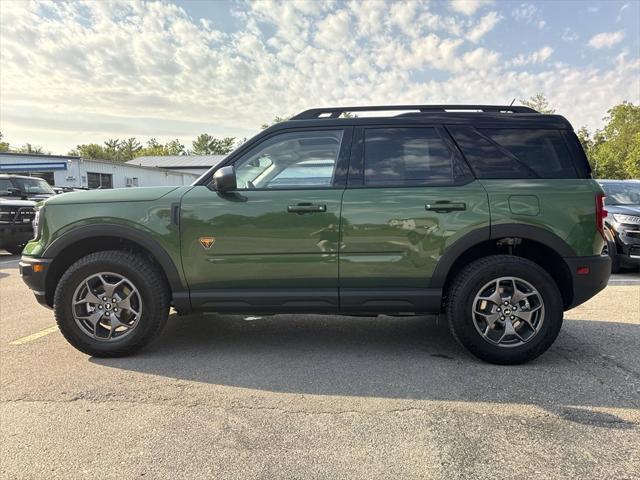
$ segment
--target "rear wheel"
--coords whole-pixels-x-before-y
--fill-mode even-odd
[[[610,256],[611,262],[611,273],[620,273],[620,263],[617,257],[617,252],[616,248],[615,243],[606,239],[601,254]]]
[[[169,293],[161,272],[141,256],[131,253],[119,251],[104,251],[91,254],[77,261],[67,270],[58,283],[54,298],[54,311],[59,328],[67,340],[80,351],[90,355],[102,357],[113,357],[131,354],[146,345],[160,333],[166,322],[169,308]]]
[[[518,364],[534,359],[548,349],[557,337],[563,321],[563,305],[560,293],[554,281],[544,269],[527,259],[504,255],[496,255],[477,260],[462,270],[453,281],[447,304],[447,316],[452,333],[457,340],[477,357],[492,363],[503,364]]]

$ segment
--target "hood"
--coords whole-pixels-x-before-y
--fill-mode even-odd
[[[47,205],[59,205],[76,204],[99,203],[127,202],[146,201],[153,201],[158,199],[178,188],[177,186],[169,186],[167,187],[143,187],[81,191],[65,193],[53,196],[47,199],[44,204]]]
[[[27,200],[15,199],[0,198],[0,207],[4,206],[15,207],[32,207],[36,205],[36,202]]]
[[[609,215],[614,214],[622,214],[629,215],[640,216],[640,205],[606,205],[605,208]]]

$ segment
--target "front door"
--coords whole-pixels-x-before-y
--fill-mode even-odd
[[[338,307],[338,255],[340,212],[345,179],[339,179],[340,164],[348,159],[351,131],[343,129],[290,130],[270,136],[233,162],[238,184],[236,192],[218,193],[210,186],[196,186],[183,197],[181,208],[181,245],[184,271],[190,287],[192,304],[195,308],[223,311],[269,312],[286,310],[335,311]]]

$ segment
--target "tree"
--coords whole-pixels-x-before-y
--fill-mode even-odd
[[[3,136],[2,132],[0,132],[0,152],[6,152],[10,151],[10,144],[7,142],[3,142],[2,140]]]
[[[165,144],[166,155],[185,155],[185,146],[180,143],[178,139],[174,139]]]
[[[82,145],[77,145],[75,149],[70,151],[68,154],[72,156],[78,156],[84,158],[95,159],[99,159],[110,160],[109,155],[104,147],[100,145],[96,144],[80,144]]]
[[[215,138],[208,134],[204,133],[200,135],[192,143],[193,150],[190,152],[196,155],[224,155],[229,153],[234,149],[234,145],[236,140],[235,137],[231,137]]]
[[[29,143],[26,143],[26,144],[16,150],[18,154],[19,153],[37,154],[46,154],[49,153],[44,151],[42,146],[37,145],[33,145]]]
[[[120,146],[119,152],[121,155],[121,157],[114,160],[123,161],[127,161],[131,160],[136,157],[138,152],[142,149],[142,145],[139,142],[135,137],[132,137],[121,141]]]
[[[263,130],[270,127],[270,126],[286,121],[291,117],[289,116],[284,117],[276,116],[275,116],[272,122],[268,123],[265,123],[261,125],[261,129]]]
[[[604,119],[606,123],[605,127],[594,134],[592,141],[591,156],[592,167],[595,178],[612,178],[617,179],[640,178],[640,107],[626,101],[609,109],[608,114]]]
[[[549,114],[555,113],[555,109],[551,108],[545,95],[541,93],[537,93],[537,94],[529,98],[528,100],[522,99],[520,101],[522,105],[532,108],[540,113]]]

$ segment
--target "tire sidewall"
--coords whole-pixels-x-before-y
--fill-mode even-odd
[[[512,364],[523,363],[536,357],[546,350],[553,342],[557,336],[561,327],[563,319],[563,305],[561,296],[553,279],[541,268],[531,261],[503,262],[497,259],[495,263],[487,268],[477,269],[466,278],[458,293],[457,302],[451,306],[453,310],[450,320],[458,340],[475,355],[490,362],[502,364]],[[544,303],[545,315],[542,326],[533,339],[522,345],[515,347],[500,347],[492,344],[485,340],[475,327],[472,315],[472,310],[475,297],[486,284],[500,277],[517,277],[531,284],[540,294]]]
[[[92,355],[109,355],[136,349],[153,337],[157,326],[156,322],[163,317],[162,308],[154,299],[158,297],[151,284],[144,274],[122,259],[108,259],[104,258],[85,263],[77,262],[62,277],[56,289],[54,300],[54,309],[60,330],[70,343],[83,352]],[[139,291],[142,304],[142,314],[136,326],[132,332],[122,338],[108,341],[103,341],[92,338],[81,330],[74,319],[72,307],[73,296],[77,288],[87,277],[100,272],[112,272],[126,277]]]

